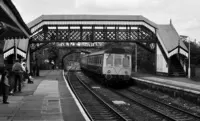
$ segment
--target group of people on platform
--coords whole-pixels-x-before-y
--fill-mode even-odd
[[[9,104],[8,100],[7,102],[8,96],[9,94],[12,95],[17,92],[21,93],[21,87],[23,83],[27,80],[29,81],[26,83],[31,83],[31,84],[33,83],[32,78],[29,74],[26,66],[26,62],[25,60],[20,63],[20,61],[19,60],[15,60],[15,62],[12,67],[12,70],[8,71],[7,69],[4,69],[4,72],[3,70],[0,82],[0,89],[2,93],[3,97],[3,104]]]

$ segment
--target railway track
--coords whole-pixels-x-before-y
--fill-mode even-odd
[[[177,107],[172,106],[168,104],[166,104],[161,101],[153,99],[152,98],[147,96],[148,95],[143,95],[134,91],[134,90],[130,88],[127,90],[118,90],[120,91],[112,90],[111,88],[112,92],[106,91],[108,90],[98,89],[99,90],[92,89],[95,93],[99,95],[103,100],[108,100],[105,102],[109,103],[108,102],[116,99],[117,95],[121,96],[121,100],[129,100],[129,102],[128,102],[130,106],[128,107],[133,108],[136,110],[143,110],[147,115],[153,115],[148,118],[144,119],[144,120],[155,120],[153,119],[160,121],[183,121],[200,121],[200,117],[199,116],[189,112]],[[81,79],[87,83],[91,89],[92,84],[86,79]],[[139,118],[139,119],[134,117],[134,119],[140,121],[140,119],[142,119],[143,120],[142,118]],[[79,77],[82,78],[84,77]],[[116,95],[113,94],[115,93]],[[123,111],[122,109],[121,111]],[[140,115],[142,115],[141,113]],[[139,106],[136,106],[137,105]],[[142,109],[141,108],[142,106]]]
[[[133,89],[129,88],[131,89],[128,89],[129,93],[130,91],[133,98],[134,97],[135,101],[137,98],[139,102],[139,99],[141,103],[143,102],[143,106],[144,105],[153,109],[154,110],[159,112],[162,113],[162,114],[167,116],[176,121],[200,121],[200,116],[196,114],[190,112],[178,107],[170,105],[159,100],[146,95],[141,94]],[[126,95],[129,96],[130,98],[130,95]],[[147,102],[149,103],[144,103]],[[141,100],[145,100],[143,101]]]
[[[143,107],[157,115],[159,116],[155,118],[159,120],[161,120],[163,117],[164,120],[177,121],[200,121],[200,117],[199,116],[188,111],[186,111],[180,108],[166,104],[161,101],[156,100],[151,98],[147,96],[142,95],[138,93],[134,92],[135,91],[130,89],[128,90],[119,90],[121,91],[111,90],[114,92],[119,95],[123,97],[122,99],[125,98],[129,100],[133,103],[133,102]],[[102,93],[109,93],[107,92],[99,92]],[[108,97],[106,98],[110,98],[112,97]],[[162,118],[159,118],[160,117]]]
[[[147,90],[142,88],[134,87],[129,88],[136,93],[141,94],[139,95],[143,95],[149,98],[163,103],[174,107],[184,111],[192,114],[193,115],[197,115],[195,116],[200,117],[200,113],[198,106],[199,108],[199,106],[195,104],[184,100],[180,98],[175,98],[165,94],[165,93],[154,91],[148,90],[147,88]]]
[[[118,94],[112,90],[107,88],[105,88],[98,84],[93,80],[92,80],[79,72],[78,76],[80,76],[79,78],[83,80],[86,84],[92,88],[95,92],[97,94],[108,103],[111,105],[112,105],[125,113],[130,117],[135,120],[138,121],[166,121],[171,120],[167,117],[162,115],[155,114],[155,112],[153,111],[149,111],[149,109],[144,108],[144,106],[139,105],[136,103]],[[123,104],[117,104],[114,102],[120,102]],[[100,87],[98,88],[93,88],[95,87]]]
[[[193,114],[187,111],[181,109],[159,101],[150,97],[146,96],[134,91],[133,89],[130,89],[121,91],[116,91],[114,92],[128,99],[145,107],[157,113],[158,114],[163,116],[170,120],[175,121],[200,121],[200,116]]]
[[[98,120],[115,121],[131,121],[131,119],[122,112],[110,106],[103,100],[90,89],[89,87],[79,80],[73,72],[68,72],[68,74],[67,78],[69,82],[71,87],[75,94],[78,98],[79,102],[81,102],[81,103],[84,108],[84,109],[90,118],[90,119],[95,121]]]

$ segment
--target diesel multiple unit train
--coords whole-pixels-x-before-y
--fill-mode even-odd
[[[128,81],[130,79],[132,68],[131,69],[132,65],[131,54],[124,49],[122,48],[111,48],[109,49],[103,50],[85,55],[81,58],[80,66],[82,70],[84,70],[92,72],[101,76],[104,76],[108,81],[111,80],[126,80]]]

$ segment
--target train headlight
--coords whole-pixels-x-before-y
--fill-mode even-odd
[[[109,70],[106,72],[109,74],[112,72]]]

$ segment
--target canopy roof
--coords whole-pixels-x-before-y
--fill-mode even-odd
[[[26,54],[28,50],[29,40],[27,39],[12,39],[5,41],[5,44],[3,50],[4,54],[4,58],[5,58],[10,55],[13,54],[14,54],[14,48],[16,45],[17,51],[17,53],[23,57],[26,58]]]
[[[160,37],[168,52],[169,52],[178,47],[179,44],[181,47],[182,48],[187,51],[188,51],[187,47],[185,45],[182,40],[181,40],[179,35],[175,29],[172,24],[168,24],[170,25],[158,25],[158,33]]]
[[[12,0],[0,0],[0,31],[0,39],[6,38],[17,37],[29,37],[31,34],[30,30],[24,22],[19,13],[11,1]]]
[[[44,21],[143,21],[150,25],[151,26],[155,28],[157,28],[157,25],[151,21],[144,17],[140,15],[43,15],[39,17],[29,23],[28,22],[28,27],[31,28],[40,23]]]
[[[26,53],[28,49],[29,40],[27,39],[17,39],[13,40],[15,39],[11,39],[7,41],[5,41],[5,44],[3,50],[5,52],[12,48],[16,45],[16,47]]]

